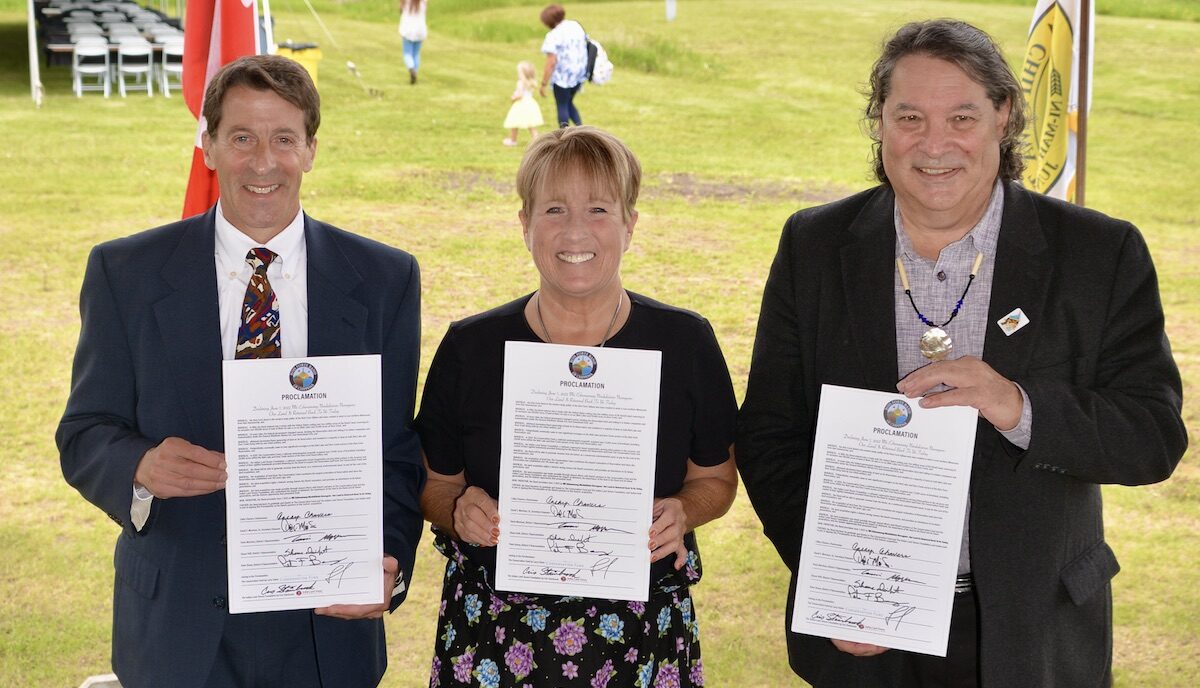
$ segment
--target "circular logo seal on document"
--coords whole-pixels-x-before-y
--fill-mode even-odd
[[[912,415],[912,410],[908,403],[899,399],[888,402],[885,406],[883,412],[883,416],[886,423],[893,428],[900,428],[904,427],[911,421]]]
[[[584,380],[588,379],[594,375],[597,369],[597,362],[595,358],[591,353],[584,351],[580,351],[572,355],[569,360],[569,369],[572,375],[578,379]]]
[[[305,362],[301,362],[292,367],[289,374],[289,379],[292,386],[297,390],[303,392],[309,391],[315,387],[318,377],[317,369],[309,363]]]

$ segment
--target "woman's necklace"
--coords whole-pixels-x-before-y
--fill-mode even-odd
[[[623,291],[619,296],[617,306],[613,314],[599,347],[603,347],[611,334],[616,322],[621,308]],[[547,343],[554,343],[552,338],[544,322],[540,308],[540,290],[535,296],[535,309],[539,324],[545,336]]]
[[[914,301],[905,269],[901,257],[896,257],[896,264],[904,291],[920,321],[930,328],[921,336],[919,350],[924,357],[934,361],[944,360],[952,351],[953,345],[951,338],[943,328],[953,321],[959,312],[973,282],[976,277],[983,258],[982,252],[978,252],[973,264],[966,287],[957,302],[949,317],[944,323],[937,325],[920,312]]]

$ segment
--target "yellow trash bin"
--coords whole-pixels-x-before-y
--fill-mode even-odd
[[[278,45],[277,54],[293,59],[306,69],[316,86],[318,79],[318,64],[322,57],[320,49],[316,43],[294,43],[290,40]]]

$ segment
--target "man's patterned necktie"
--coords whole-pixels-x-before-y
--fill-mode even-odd
[[[273,259],[277,257],[272,251],[262,247],[251,249],[246,256],[246,262],[255,270],[249,281],[243,303],[242,318],[235,355],[235,359],[281,358],[280,321],[277,299],[268,279],[267,270]]]

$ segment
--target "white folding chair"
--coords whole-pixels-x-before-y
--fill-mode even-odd
[[[110,42],[117,43],[127,38],[135,38],[144,40],[142,34],[132,25],[113,25],[108,28],[108,34]]]
[[[73,89],[77,97],[82,97],[83,91],[88,90],[103,91],[105,98],[110,96],[110,56],[108,42],[101,37],[80,37],[74,44],[72,55],[72,73]],[[88,78],[95,78],[95,83],[87,83]]]
[[[103,38],[103,29],[97,25],[90,23],[79,23],[75,24],[68,24],[67,29],[68,35],[74,43],[78,38],[86,36],[99,38]]]
[[[151,45],[145,39],[138,37],[121,38],[118,44],[116,77],[119,83],[119,92],[122,97],[126,97],[126,76],[133,76],[135,85],[141,84],[144,80],[148,97],[153,95],[153,51]]]
[[[182,88],[183,59],[184,44],[181,36],[165,40],[163,44],[159,69],[159,79],[160,89],[164,96],[170,97],[170,89],[171,77],[174,77],[176,85]]]
[[[153,43],[164,44],[168,42],[179,41],[183,40],[183,33],[172,27],[160,28],[152,29],[148,32]]]

